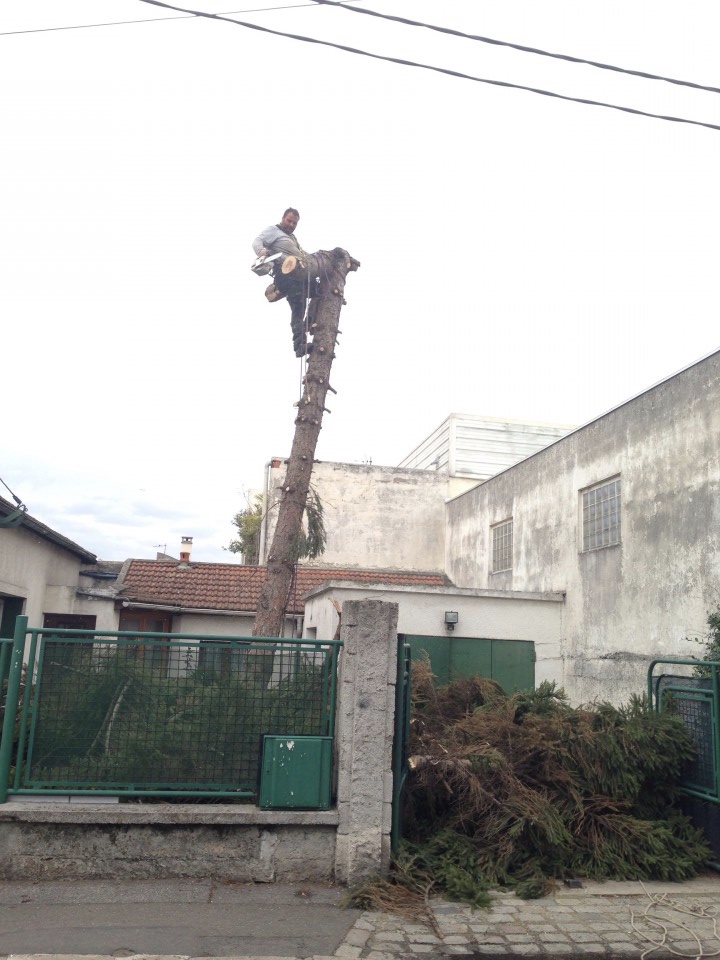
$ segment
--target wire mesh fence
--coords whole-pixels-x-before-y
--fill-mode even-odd
[[[336,645],[311,641],[263,640],[256,638],[194,637],[178,634],[124,634],[35,629],[31,633],[32,682],[26,682],[20,703],[17,742],[9,793],[94,790],[103,792],[248,797],[255,797],[262,738],[265,734],[329,736],[334,728]]]
[[[720,804],[720,664],[709,662],[703,663],[702,672],[708,676],[698,676],[698,662],[684,659],[666,659],[652,662],[649,672],[649,697],[659,710],[672,710],[681,720],[695,747],[696,754],[686,771],[682,780],[683,788],[688,792],[703,796]],[[684,667],[686,671],[691,665],[696,674],[681,673],[678,669],[672,673],[653,674],[653,670],[658,665]]]
[[[716,719],[716,705],[713,693],[711,680],[698,678],[663,676],[658,681],[658,693],[661,705],[664,699],[682,721],[696,748],[696,755],[686,771],[684,780],[689,785],[709,793],[714,792],[716,781],[715,759]]]

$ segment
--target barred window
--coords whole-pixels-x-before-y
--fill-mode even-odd
[[[512,569],[513,549],[513,520],[509,519],[493,526],[492,529],[492,572],[494,573]]]
[[[621,481],[619,476],[611,480],[582,492],[582,512],[583,552],[618,543],[621,539]]]

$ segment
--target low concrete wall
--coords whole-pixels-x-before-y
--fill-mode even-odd
[[[133,804],[51,803],[14,801],[0,806],[0,880],[96,879],[134,879],[207,877],[236,882],[324,882],[333,880],[338,815],[336,811],[262,811],[252,806],[175,804]]]

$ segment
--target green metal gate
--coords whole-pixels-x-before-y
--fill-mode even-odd
[[[713,867],[720,870],[720,662],[700,662],[690,659],[669,658],[653,660],[648,669],[648,701],[656,711],[672,710],[682,721],[696,748],[696,755],[682,781],[682,790],[687,800],[685,807],[696,825],[703,828],[716,860]],[[681,666],[686,668],[691,665],[695,668],[693,676],[682,674],[677,668]],[[702,669],[702,677],[695,674],[699,665]]]
[[[413,659],[419,659],[426,652],[439,685],[445,685],[453,680],[480,675],[496,680],[508,694],[527,689],[535,689],[535,651],[533,641],[528,641],[439,636],[405,635],[404,640],[410,646]]]
[[[401,834],[401,812],[402,794],[408,772],[411,704],[412,657],[411,648],[401,634],[398,638],[396,691],[395,702],[395,727],[393,745],[393,789],[391,845],[393,855],[396,854]]]

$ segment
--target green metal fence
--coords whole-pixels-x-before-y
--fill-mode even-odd
[[[688,799],[686,806],[695,823],[703,828],[717,861],[711,865],[720,870],[720,662],[699,661],[690,659],[669,658],[653,660],[648,671],[648,697],[650,705],[658,711],[670,709],[681,719],[696,748],[696,755],[682,781],[682,791]],[[678,667],[701,668],[701,676],[694,668],[692,676],[681,672]]]
[[[256,798],[262,737],[268,734],[287,736],[333,736],[334,726],[338,642],[211,636],[171,633],[138,633],[28,628],[26,618],[19,617],[11,653],[0,752],[0,803],[9,795],[54,793],[135,796]],[[0,667],[6,654],[7,644],[0,648]],[[28,671],[22,670],[24,648]]]
[[[393,855],[397,853],[401,837],[402,825],[401,809],[403,790],[408,774],[411,709],[412,657],[411,645],[405,641],[405,635],[399,635],[397,651],[397,671],[395,705],[395,724],[392,761],[393,771],[393,798],[391,832],[391,847]]]
[[[2,691],[9,672],[9,668],[13,645],[13,638],[4,638],[0,637],[0,706],[3,701]]]

